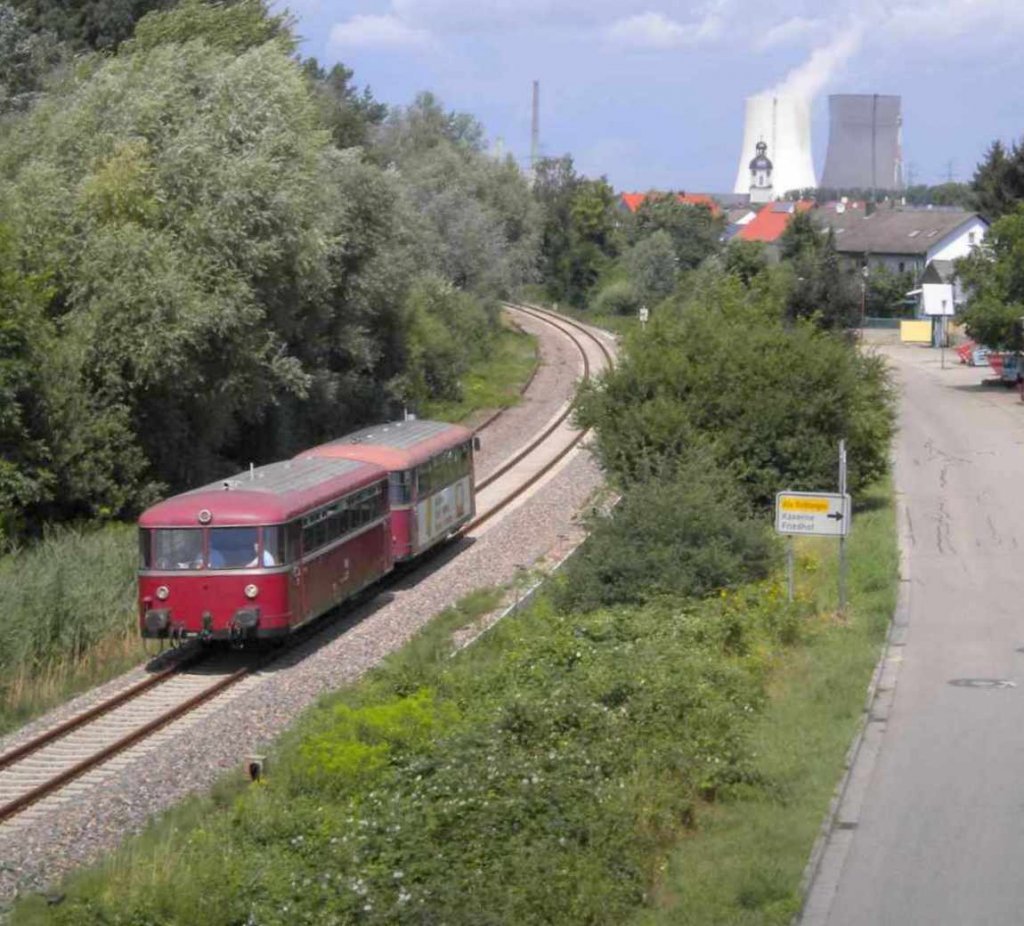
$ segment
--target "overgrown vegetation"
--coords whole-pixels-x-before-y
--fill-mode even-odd
[[[994,349],[1024,350],[1024,331],[1021,321],[1024,316],[1024,201],[991,225],[983,247],[957,262],[957,271],[970,297],[959,318],[971,338]]]
[[[48,520],[129,517],[159,493],[189,487],[256,461],[276,459],[360,425],[435,401],[457,401],[467,369],[491,351],[497,330],[497,300],[534,276],[540,229],[538,208],[516,164],[485,155],[482,128],[471,116],[448,112],[428,93],[406,107],[384,107],[353,87],[351,70],[296,62],[290,23],[259,0],[222,4],[185,0],[135,19],[156,3],[121,8],[135,31],[112,42],[105,56],[82,52],[75,67],[39,83],[30,105],[7,115],[0,145],[0,437],[8,448],[0,472],[0,530],[15,537],[37,535]],[[39,3],[40,20],[59,13],[70,24],[77,14]],[[12,13],[11,28],[25,30],[38,20]]]
[[[310,715],[278,754],[270,780],[187,832],[166,828],[143,849],[121,855],[103,874],[81,878],[49,916],[53,922],[186,921],[202,912],[203,922],[322,922],[326,914],[349,923],[486,922],[622,923],[644,900],[658,852],[679,830],[692,824],[701,797],[754,775],[746,739],[751,719],[764,700],[763,677],[781,630],[792,634],[801,619],[775,587],[765,586],[699,603],[662,602],[642,610],[565,615],[543,608],[496,626],[484,640],[450,660],[442,650],[434,659],[395,657],[356,689],[332,697]]]
[[[238,780],[173,812],[99,868],[70,880],[60,906],[33,897],[15,912],[13,923],[207,922],[378,923],[525,923],[730,922],[787,923],[796,909],[800,874],[836,780],[894,597],[895,553],[887,487],[871,493],[871,515],[857,514],[851,552],[851,605],[845,621],[834,621],[835,572],[828,541],[804,544],[800,557],[800,600],[790,606],[778,581],[761,582],[702,600],[661,596],[639,605],[566,613],[544,602],[499,624],[467,650],[452,656],[451,635],[493,602],[477,601],[445,614],[355,687],[327,698],[276,749],[263,783],[245,788]]]
[[[637,917],[637,926],[708,926],[721,923],[790,924],[801,902],[800,881],[863,707],[865,686],[875,664],[895,603],[897,554],[890,486],[886,479],[862,494],[848,543],[851,601],[844,620],[835,620],[837,573],[836,543],[816,538],[798,541],[798,592],[816,603],[816,616],[804,625],[803,645],[787,653],[773,668],[765,712],[752,725],[750,744],[757,757],[758,780],[722,790],[714,807],[705,808],[698,833],[680,841],[669,854],[658,884],[656,910]]]
[[[569,564],[555,601],[565,608],[584,610],[619,604],[637,604],[666,594],[681,598],[702,596],[767,576],[777,561],[775,540],[765,518],[754,516],[748,501],[726,471],[717,468],[711,454],[693,454],[693,458],[661,476],[646,480],[633,487],[610,513],[593,518],[586,543]]]
[[[634,332],[616,369],[601,384],[585,386],[579,399],[578,420],[597,429],[596,451],[607,471],[624,486],[665,474],[695,454],[711,456],[717,467],[736,478],[750,504],[765,509],[779,489],[816,489],[834,484],[838,439],[845,438],[850,449],[850,487],[855,493],[885,472],[893,423],[893,400],[882,359],[868,352],[856,352],[843,337],[821,330],[813,320],[785,323],[785,290],[758,276],[749,288],[731,275],[710,271],[693,278],[689,295],[663,305],[644,331]]]
[[[139,636],[135,571],[137,567],[137,541],[133,525],[109,524],[51,528],[40,542],[0,555],[0,734],[62,702],[71,695],[111,679],[156,652],[154,643],[147,646]],[[499,333],[495,354],[471,366],[464,380],[463,396],[459,401],[425,408],[452,422],[514,404],[538,363],[534,338],[506,327]]]
[[[144,659],[147,651],[138,634],[135,583],[137,548],[134,530],[126,526],[112,525],[98,529],[54,529],[34,547],[0,557],[0,734],[76,692],[111,677]]]

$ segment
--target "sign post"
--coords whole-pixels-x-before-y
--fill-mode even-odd
[[[798,535],[838,537],[840,542],[840,612],[845,608],[845,563],[844,538],[849,532],[851,520],[851,498],[844,492],[836,493],[783,491],[776,494],[775,519],[775,531],[788,536],[787,564],[789,597],[792,601],[794,580],[793,545],[792,537]],[[845,488],[845,465],[842,466],[842,481]],[[845,464],[845,450],[841,447],[841,461]]]
[[[846,567],[845,544],[845,530],[839,540],[839,614],[844,617],[846,610]],[[845,440],[841,439],[839,443],[839,493],[846,498],[847,478],[847,457]]]

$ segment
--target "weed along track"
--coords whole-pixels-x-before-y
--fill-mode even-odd
[[[316,646],[318,636],[327,637],[331,631],[320,622],[297,634],[286,650],[263,653],[246,651],[186,649],[176,662],[34,738],[0,754],[0,831],[22,828],[79,796],[148,752],[160,749],[165,740],[187,725],[198,724],[267,677],[263,671],[287,656],[294,659],[299,644]],[[538,424],[539,434],[523,447],[510,453],[507,459],[478,486],[478,517],[461,531],[462,537],[475,537],[514,501],[526,498],[579,444],[585,434],[573,429],[569,420],[571,402],[567,401],[552,420]],[[571,341],[580,353],[583,377],[611,366],[614,356],[595,334],[567,318],[530,306],[509,306],[510,310],[541,320]],[[395,576],[375,587],[380,592],[395,583]]]

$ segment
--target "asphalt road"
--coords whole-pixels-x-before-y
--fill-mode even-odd
[[[892,345],[881,349],[891,358],[901,386],[900,429],[896,443],[895,484],[899,494],[904,606],[889,652],[878,700],[802,920],[805,925],[1024,924],[1024,405],[1015,390],[980,384],[987,371],[960,366],[949,351],[942,370],[938,350]]]

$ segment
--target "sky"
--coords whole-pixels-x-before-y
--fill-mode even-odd
[[[828,137],[828,93],[882,93],[902,96],[904,166],[909,182],[969,181],[991,141],[1013,142],[1024,138],[1024,1],[1007,0],[696,0],[288,0],[302,44],[299,51],[327,66],[340,62],[355,71],[354,82],[388,105],[407,105],[419,91],[432,91],[448,109],[472,113],[483,125],[489,142],[514,155],[525,168],[529,164],[532,81],[540,81],[540,155],[572,155],[579,174],[606,177],[617,191],[672,190],[730,192],[741,154],[745,97],[767,91],[797,93],[812,99],[812,138],[815,169],[820,176]]]

